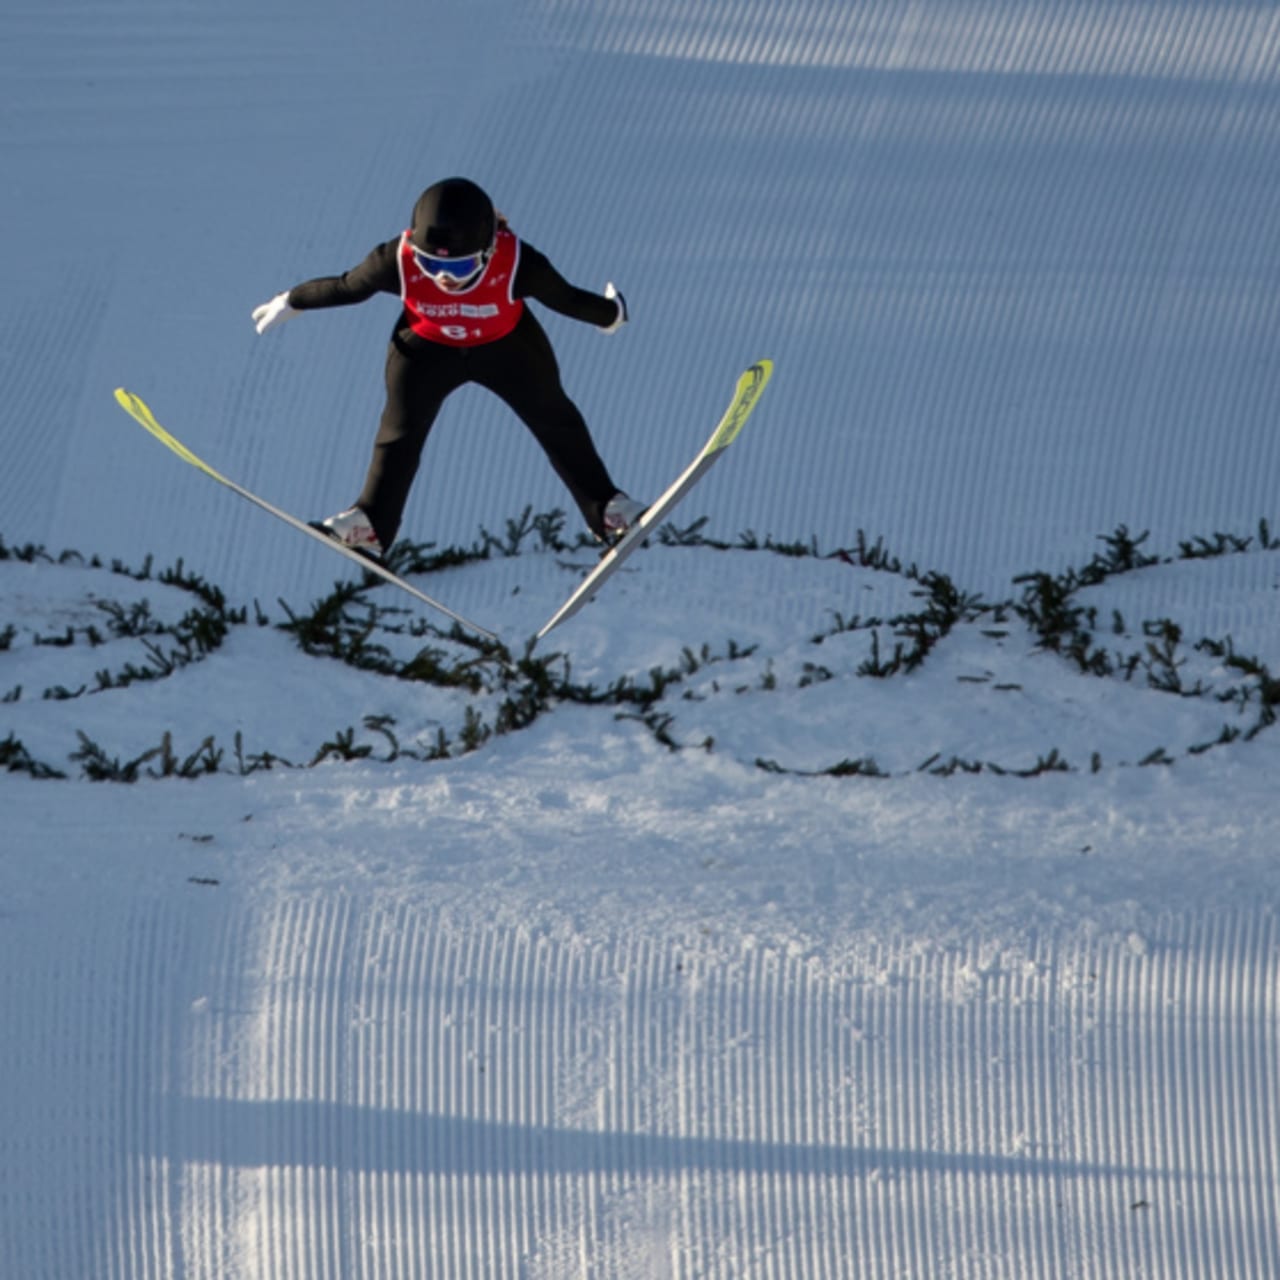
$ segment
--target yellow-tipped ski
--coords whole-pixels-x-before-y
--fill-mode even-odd
[[[650,531],[669,513],[720,455],[736,438],[772,375],[772,360],[762,359],[749,366],[738,379],[731,402],[708,441],[685,470],[606,554],[561,607],[537,633],[536,639],[541,640],[554,628],[572,616],[591,600],[602,585],[641,544]]]
[[[294,516],[278,508],[223,475],[199,457],[160,424],[146,403],[135,394],[123,388],[117,388],[114,393],[117,403],[139,424],[181,459],[251,503],[393,585],[473,632],[500,644],[499,638],[493,633],[455,612],[395,574],[380,563],[362,555]]]

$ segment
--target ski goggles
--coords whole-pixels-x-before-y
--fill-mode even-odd
[[[431,278],[443,281],[463,282],[477,274],[488,262],[492,250],[459,257],[443,257],[432,255],[413,246],[413,257],[418,268]]]

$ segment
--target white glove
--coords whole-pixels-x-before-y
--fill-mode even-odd
[[[298,312],[289,304],[289,292],[285,291],[277,295],[268,302],[256,307],[251,314],[259,335],[266,333],[269,329],[295,316]]]
[[[616,301],[618,308],[617,318],[608,326],[603,329],[603,333],[614,333],[624,325],[629,319],[628,312],[624,297],[616,288],[612,281],[607,283],[604,293],[605,297]]]

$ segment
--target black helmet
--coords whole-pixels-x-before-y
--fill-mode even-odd
[[[483,253],[491,247],[496,236],[497,220],[492,200],[477,184],[465,178],[451,178],[433,184],[422,193],[414,207],[411,238],[415,247],[436,256],[455,257]]]

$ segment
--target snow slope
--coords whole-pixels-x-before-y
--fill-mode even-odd
[[[1280,573],[1273,507],[1280,15],[1247,5],[643,1],[213,5],[55,3],[0,12],[6,292],[0,305],[9,464],[0,475],[0,759],[6,767],[0,894],[0,1276],[57,1280],[216,1277],[1279,1276],[1280,1041],[1275,696]],[[176,462],[118,412],[110,388],[131,385],[215,467],[305,515],[348,501],[365,463],[390,304],[307,318],[258,340],[247,311],[282,286],[349,265],[401,225],[422,184],[458,170],[489,184],[521,232],[582,284],[619,281],[635,321],[613,340],[549,319],[567,377],[619,479],[655,492],[706,434],[743,363],[769,354],[779,373],[741,441],[689,500],[669,534],[539,651],[524,646],[590,561],[570,523],[551,539],[507,523],[564,504],[553,477],[497,404],[463,394],[434,434],[405,534],[469,553],[423,586],[507,638],[519,675],[379,587],[356,590],[339,615],[315,610],[347,567]]]

